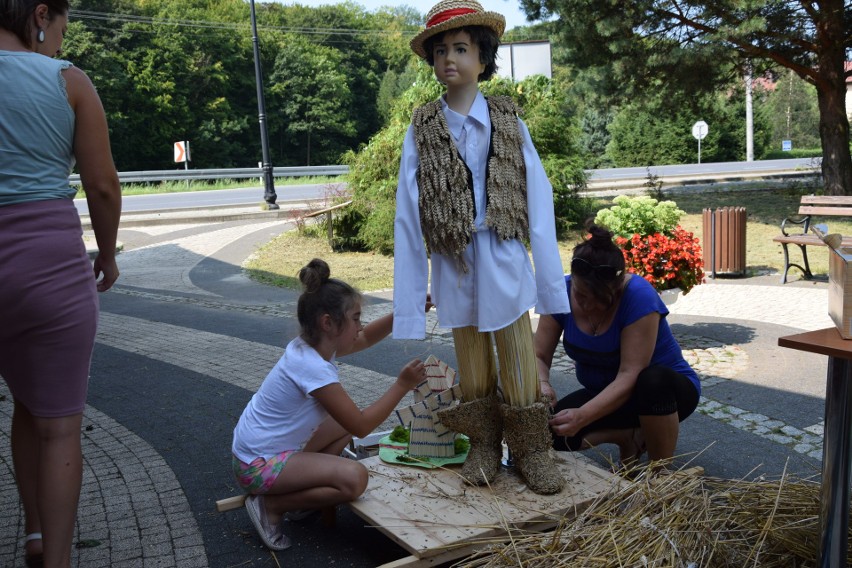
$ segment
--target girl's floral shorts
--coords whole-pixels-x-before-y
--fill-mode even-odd
[[[268,492],[281,472],[288,459],[297,450],[287,450],[267,460],[259,456],[249,464],[239,460],[236,456],[232,456],[232,466],[237,482],[249,494],[262,494]]]

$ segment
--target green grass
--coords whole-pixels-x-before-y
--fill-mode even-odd
[[[801,195],[811,193],[812,189],[794,187],[769,189],[701,191],[677,193],[664,193],[665,199],[674,200],[686,214],[679,224],[696,235],[703,244],[702,225],[703,210],[724,207],[745,207],[747,216],[746,237],[746,268],[748,276],[777,273],[783,269],[783,255],[781,246],[771,240],[780,233],[780,223],[786,217],[796,213]],[[310,229],[300,232],[296,230],[283,234],[260,249],[245,265],[250,277],[269,284],[297,289],[299,285],[296,275],[299,269],[314,257],[320,257],[329,262],[333,276],[346,281],[363,291],[371,291],[393,287],[393,258],[371,253],[343,253],[331,251],[323,231]],[[828,252],[826,248],[810,247],[809,258],[813,274],[826,276],[828,271]],[[564,269],[568,267],[573,248],[581,240],[581,235],[576,234],[558,243]],[[852,234],[852,221],[841,221],[831,218],[813,220],[828,224],[829,231],[847,235]],[[609,206],[611,198],[594,200],[594,210]],[[790,247],[791,261],[800,262],[799,248]],[[802,276],[795,268],[789,274],[791,281]]]
[[[247,260],[244,266],[252,279],[275,286],[296,289],[301,288],[297,276],[299,270],[314,258],[321,258],[329,262],[332,277],[343,280],[362,291],[373,291],[393,287],[393,258],[375,253],[351,252],[334,252],[329,245],[327,237],[319,231],[313,236],[310,231],[292,230],[277,237],[261,248]]]
[[[122,195],[126,196],[133,195],[141,195],[205,191],[251,187],[263,188],[263,181],[255,178],[248,178],[244,179],[225,179],[205,181],[168,181],[152,184],[134,183],[122,184]],[[345,182],[345,177],[335,176],[313,176],[311,177],[293,177],[275,178],[274,183],[276,188],[282,186],[316,184],[320,185]],[[81,198],[86,197],[82,189],[78,189],[76,197]]]

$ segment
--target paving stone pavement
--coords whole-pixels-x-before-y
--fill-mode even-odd
[[[104,295],[83,431],[84,475],[72,565],[90,567],[200,567],[273,566],[285,563],[292,566],[373,566],[403,553],[349,513],[338,511],[338,530],[293,527],[295,547],[276,556],[261,547],[242,511],[217,514],[214,501],[239,492],[229,478],[229,435],[243,406],[281,354],[283,345],[295,332],[295,293],[251,283],[239,267],[257,246],[292,226],[289,221],[269,218],[169,224],[160,216],[156,225],[136,223],[120,232],[125,248],[118,260],[122,276],[114,289]],[[827,315],[827,287],[824,282],[795,282],[781,287],[776,274],[761,278],[710,281],[679,297],[671,307],[670,321],[688,360],[700,374],[704,390],[697,416],[684,422],[682,444],[699,453],[706,437],[714,434],[722,440],[772,455],[774,466],[797,455],[815,471],[821,459],[822,422],[819,410],[824,392],[825,362],[776,347],[778,335],[833,326]],[[451,335],[429,315],[426,342],[387,342],[339,362],[343,384],[361,407],[380,397],[406,360],[432,352],[452,363]],[[12,404],[4,383],[0,383],[0,465],[6,471],[0,482],[0,566],[23,566],[23,519],[14,482],[9,440]],[[558,355],[553,367],[554,384],[561,393],[575,384],[571,361]],[[392,290],[368,295],[364,320],[370,320],[388,312]],[[722,457],[710,457],[704,466],[718,474],[738,473]],[[364,550],[366,541],[386,551]],[[379,430],[393,427],[390,419]],[[751,468],[744,459],[740,470]]]

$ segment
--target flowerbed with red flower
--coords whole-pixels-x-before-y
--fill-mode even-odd
[[[643,235],[635,234],[629,239],[622,237],[616,237],[615,242],[622,250],[628,271],[642,276],[659,292],[667,289],[680,288],[685,294],[704,279],[702,254],[698,238],[678,225],[670,235],[658,233],[651,235]]]

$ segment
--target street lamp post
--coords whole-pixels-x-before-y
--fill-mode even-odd
[[[262,165],[264,184],[264,198],[267,209],[280,209],[276,202],[277,196],[274,187],[273,167],[270,160],[264,96],[263,91],[263,82],[256,19],[255,4],[254,0],[250,0],[250,7],[253,50],[256,80],[257,96],[262,152]]]

